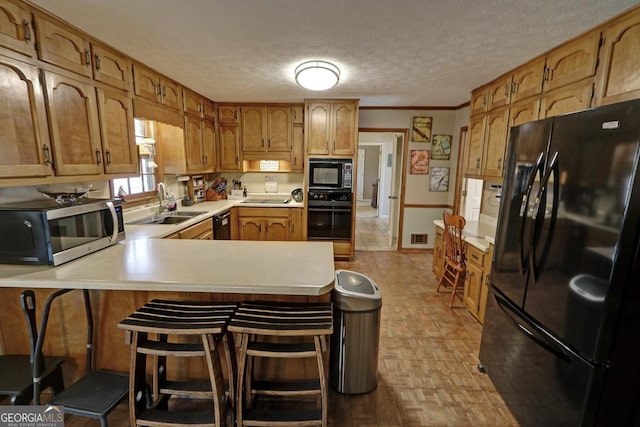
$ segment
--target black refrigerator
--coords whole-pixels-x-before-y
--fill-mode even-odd
[[[525,124],[511,129],[490,281],[490,288],[481,343],[479,368],[485,371],[521,426],[617,426],[640,425],[640,180],[638,175],[640,150],[640,99]]]

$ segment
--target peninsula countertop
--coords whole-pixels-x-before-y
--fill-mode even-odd
[[[223,240],[222,241],[144,239],[129,239],[108,248],[56,267],[36,266],[0,265],[0,287],[51,288],[80,288],[106,290],[202,292],[223,293],[320,296],[333,290],[334,278],[333,248],[331,242],[286,242]]]

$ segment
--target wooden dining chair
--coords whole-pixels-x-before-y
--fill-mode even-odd
[[[454,299],[459,288],[464,290],[464,286],[460,287],[461,282],[464,282],[466,271],[466,261],[462,231],[467,221],[461,215],[453,215],[443,211],[444,231],[444,243],[445,249],[443,273],[437,288],[437,292],[440,292],[441,288],[451,289],[452,294],[449,307],[453,307]]]

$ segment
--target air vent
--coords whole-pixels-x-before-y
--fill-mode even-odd
[[[411,236],[411,244],[427,244],[428,240],[428,233],[420,234],[416,234],[412,233]]]

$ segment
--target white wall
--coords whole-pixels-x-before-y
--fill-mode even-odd
[[[429,191],[430,175],[411,175],[409,170],[410,160],[409,156],[412,149],[431,149],[431,145],[426,143],[408,141],[407,158],[403,159],[407,167],[407,172],[405,178],[404,199],[406,205],[453,205],[456,167],[458,155],[459,128],[468,124],[469,107],[458,110],[401,110],[397,109],[389,110],[359,110],[359,128],[391,129],[411,129],[413,116],[423,116],[432,117],[432,135],[439,134],[445,134],[452,135],[452,152],[449,160],[430,160],[430,167],[442,166],[450,168],[449,192],[433,192]],[[404,209],[404,221],[402,225],[401,248],[433,248],[434,230],[433,219],[441,218],[443,208],[424,207],[419,206]],[[411,245],[410,238],[412,233],[421,234],[425,233],[429,234],[428,243],[424,245]]]

